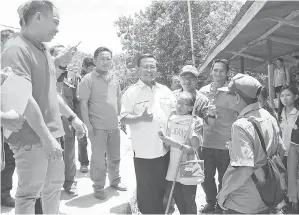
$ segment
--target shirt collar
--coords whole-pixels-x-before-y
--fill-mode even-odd
[[[141,88],[144,88],[145,87],[149,85],[146,85],[140,78],[136,84]],[[156,88],[157,84],[154,80],[153,84],[153,88],[155,86]]]
[[[213,85],[214,83],[213,81],[210,85],[210,90],[209,88],[210,92],[213,90]],[[228,87],[228,82],[226,81],[222,87]],[[216,89],[217,92],[220,90]]]
[[[288,115],[296,115],[298,112],[298,110],[294,107]],[[285,113],[285,106],[283,109],[283,113]]]
[[[45,45],[41,42],[42,43],[40,43],[33,41],[29,40],[26,36],[25,38],[25,35],[19,34],[19,35],[31,43],[37,48],[42,51],[45,51],[46,49]]]
[[[254,103],[247,106],[239,113],[238,118],[238,119],[243,117],[250,112],[256,110],[261,109],[260,104],[257,102]]]

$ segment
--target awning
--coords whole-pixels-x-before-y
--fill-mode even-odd
[[[229,60],[231,68],[240,69],[241,67],[241,58],[243,58],[245,71],[262,72],[267,72],[267,64],[266,62],[268,57],[267,40],[272,40],[272,58],[282,57],[287,65],[292,64],[292,55],[299,53],[299,1],[247,1],[242,7],[230,26],[207,56],[204,62],[199,68],[199,72],[208,72],[212,62],[215,59],[224,58]]]

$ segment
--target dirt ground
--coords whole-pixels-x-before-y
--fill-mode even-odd
[[[114,190],[108,186],[105,188],[107,195],[107,199],[103,201],[94,198],[93,194],[92,183],[89,177],[89,173],[83,174],[78,169],[76,177],[79,196],[72,198],[63,191],[61,191],[61,198],[60,211],[62,214],[75,215],[84,214],[88,215],[99,214],[138,214],[138,210],[136,206],[136,199],[135,195],[136,185],[132,151],[131,140],[128,135],[122,132],[121,135],[121,160],[120,171],[122,178],[122,182],[127,185],[129,191],[123,192]],[[204,203],[205,205],[205,196],[201,187],[202,186],[198,186],[197,193],[197,206],[199,210]],[[14,208],[1,207],[1,214],[14,214]],[[16,191],[17,183],[17,176],[15,173],[13,177],[14,182],[13,189],[11,193],[13,197]],[[88,144],[88,148],[89,158],[91,153],[90,144]],[[77,160],[77,169],[81,168]],[[76,157],[78,147],[76,142]],[[173,214],[180,214],[177,210]],[[108,177],[106,182],[109,183]]]

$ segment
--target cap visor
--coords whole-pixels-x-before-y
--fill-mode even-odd
[[[219,91],[225,92],[229,92],[229,88],[227,87],[223,87],[216,89]]]

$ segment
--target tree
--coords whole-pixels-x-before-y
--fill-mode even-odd
[[[151,5],[144,10],[137,13],[133,16],[123,16],[115,21],[115,25],[118,29],[118,35],[121,39],[123,49],[127,55],[128,68],[134,68],[137,57],[141,54],[149,52],[155,54],[159,61],[159,71],[165,76],[179,71],[181,67],[191,61],[191,48],[189,27],[187,1],[153,1]],[[241,7],[243,3],[238,1],[206,1],[191,1],[191,7],[194,43],[196,59],[196,66],[202,63],[208,52],[214,45],[224,32],[235,16]]]

